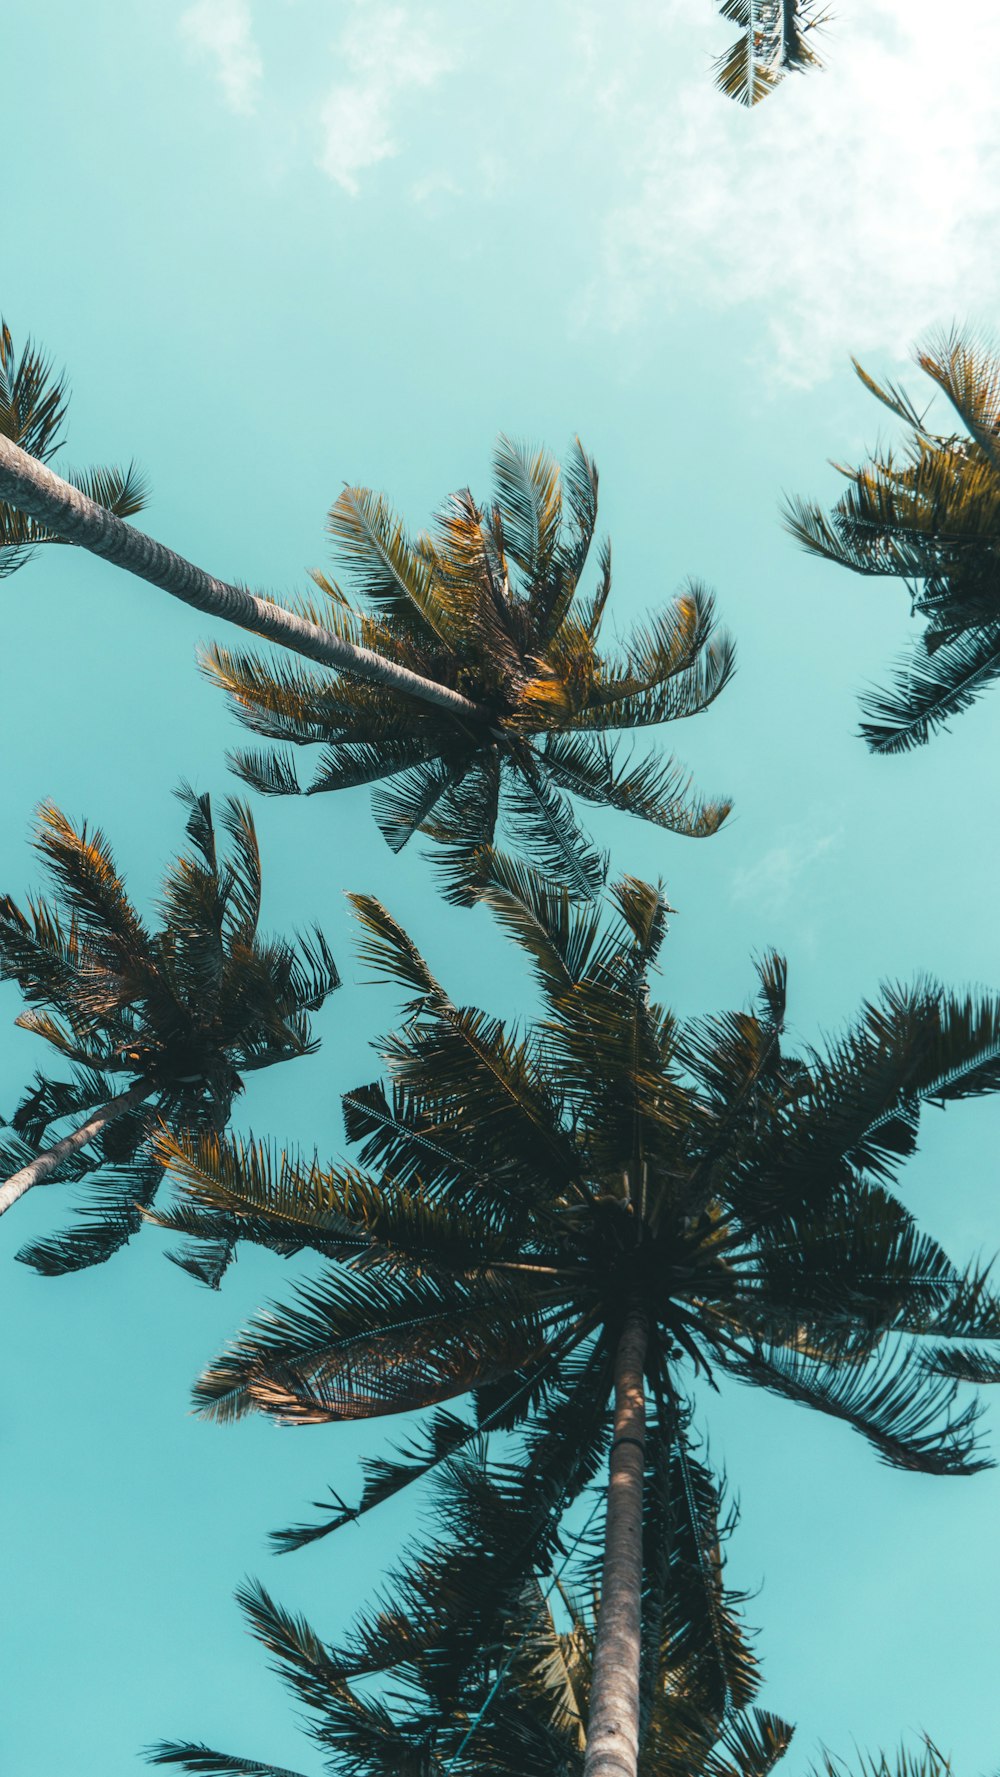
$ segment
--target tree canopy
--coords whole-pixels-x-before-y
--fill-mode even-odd
[[[714,834],[729,812],[730,802],[693,794],[688,773],[670,757],[621,751],[620,736],[705,711],[734,671],[734,644],[716,629],[713,598],[695,582],[667,606],[659,606],[621,642],[601,645],[611,585],[611,547],[599,544],[596,578],[588,591],[585,573],[596,535],[598,479],[594,462],[576,441],[562,470],[549,454],[500,438],[494,457],[495,493],[484,506],[466,489],[446,502],[432,531],[412,539],[380,494],[351,486],[333,504],[328,524],[345,582],[314,574],[323,607],[302,606],[303,615],[375,653],[462,693],[478,712],[466,718],[290,659],[216,645],[206,653],[206,670],[228,694],[243,724],[278,747],[238,752],[233,762],[244,779],[263,794],[299,794],[301,788],[292,749],[321,747],[308,795],[372,783],[374,815],[391,848],[398,851],[419,831],[440,848],[442,885],[451,900],[465,903],[474,892],[488,850],[499,837],[581,896],[592,896],[604,880],[608,863],[578,825],[572,799],[621,809],[688,837]]]

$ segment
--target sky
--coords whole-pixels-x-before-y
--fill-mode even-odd
[[[661,736],[707,790],[733,794],[735,815],[715,840],[687,842],[611,815],[593,822],[619,870],[665,880],[675,913],[661,991],[683,1014],[741,1005],[753,991],[752,955],[774,945],[789,956],[792,1032],[806,1041],[838,1027],[883,978],[998,984],[995,892],[1000,696],[985,700],[926,751],[874,760],[856,737],[856,697],[907,639],[906,594],[805,558],[780,528],[781,494],[833,494],[831,459],[852,462],[887,432],[849,363],[903,377],[913,343],[957,321],[990,328],[998,312],[1000,18],[987,0],[952,0],[947,37],[932,0],[839,0],[821,74],[791,79],[751,115],[713,93],[709,64],[730,38],[709,0],[421,0],[8,1],[3,28],[7,141],[0,305],[18,341],[31,331],[71,373],[68,463],[137,458],[153,485],[145,527],[211,571],[284,592],[327,561],[324,516],[345,481],[382,488],[416,528],[454,488],[487,489],[491,443],[500,429],[560,449],[578,432],[597,459],[623,625],[695,576],[713,586],[739,645],[739,675],[712,712]],[[334,1638],[415,1526],[415,1502],[398,1502],[314,1550],[275,1560],[265,1539],[331,1485],[355,1494],[359,1456],[390,1442],[392,1427],[214,1428],[190,1416],[189,1383],[254,1307],[289,1284],[289,1269],[262,1255],[243,1256],[217,1296],[166,1263],[152,1231],[102,1269],[49,1281],[13,1261],[22,1241],[64,1220],[65,1187],[33,1193],[1,1224],[4,1524],[0,1664],[13,1681],[0,1725],[0,1768],[20,1777],[135,1777],[143,1744],[190,1737],[319,1776],[322,1767],[231,1599],[247,1572]],[[1000,1590],[1000,1472],[946,1481],[891,1472],[848,1429],[756,1395],[724,1393],[703,1419],[742,1508],[727,1571],[752,1596],[769,1706],[799,1725],[784,1770],[798,1777],[821,1746],[878,1749],[925,1729],[969,1777],[1000,1763],[995,1628]],[[98,561],[54,550],[2,585],[0,886],[20,897],[38,885],[30,821],[43,796],[106,828],[144,908],[181,836],[178,779],[224,795],[235,725],[194,664],[206,621]],[[345,979],[318,1019],[321,1053],[259,1077],[240,1105],[239,1128],[342,1153],[339,1093],[378,1072],[367,1043],[394,1023],[394,994],[362,980],[343,891],[376,891],[409,928],[457,997],[513,1015],[531,1007],[530,985],[482,914],[445,909],[419,853],[389,856],[361,792],[257,807],[270,929],[323,922]],[[998,1102],[928,1114],[905,1200],[960,1262],[999,1248]],[[9,1113],[42,1056],[0,989],[0,1112]]]

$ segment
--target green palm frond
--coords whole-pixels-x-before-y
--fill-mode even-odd
[[[551,572],[562,522],[561,480],[559,465],[545,449],[534,450],[501,434],[495,448],[493,462],[498,504],[503,521],[503,536],[507,553],[533,587],[541,589]],[[577,493],[585,492],[586,473],[579,456],[574,456]],[[592,507],[596,517],[596,497]]]
[[[746,106],[754,105],[769,94],[789,71],[804,71],[822,66],[812,35],[826,23],[830,14],[819,11],[819,0],[718,0],[720,15],[739,26],[742,34],[715,64],[716,86],[723,94]]]
[[[399,616],[404,623],[421,621],[447,646],[452,617],[421,551],[412,546],[400,521],[391,512],[382,497],[364,488],[347,488],[331,508],[327,526],[345,566],[361,596],[386,617]]]
[[[310,1244],[310,1235],[318,1239],[323,1249],[339,1235],[356,1245],[365,1238],[344,1219],[342,1208],[344,1184],[335,1175],[321,1170],[315,1157],[310,1161],[251,1138],[226,1138],[213,1131],[175,1133],[162,1127],[153,1141],[156,1155],[189,1200],[198,1207],[255,1223],[263,1222],[276,1227],[302,1244]]]
[[[575,590],[586,565],[595,535],[598,513],[598,472],[596,464],[577,437],[570,446],[562,471],[562,502],[564,515],[569,519],[568,533],[561,545],[562,566],[565,582]]]
[[[726,1720],[720,1731],[720,1749],[711,1755],[706,1764],[706,1777],[768,1777],[789,1747],[793,1734],[791,1726],[771,1712],[757,1708]]]
[[[67,412],[67,388],[65,377],[54,375],[51,364],[29,340],[18,358],[15,354],[12,337],[6,322],[0,321],[0,432],[44,462],[60,448],[60,434]]]
[[[735,1514],[725,1514],[724,1485],[695,1454],[683,1419],[670,1414],[666,1424],[657,1423],[647,1487],[651,1501],[645,1517],[647,1591],[646,1718],[654,1712],[657,1684],[665,1658],[679,1678],[678,1687],[698,1695],[703,1713],[721,1722],[750,1703],[759,1683],[758,1667],[738,1609],[744,1600],[724,1588],[722,1548],[733,1526]],[[657,1556],[663,1568],[657,1577]]]
[[[994,627],[965,632],[930,653],[922,642],[915,645],[896,667],[894,681],[885,688],[865,691],[860,701],[864,717],[860,731],[872,753],[902,753],[925,744],[937,731],[946,729],[950,720],[971,706],[982,691],[1000,676],[1000,624]]]
[[[1000,1382],[1000,1352],[982,1348],[943,1346],[927,1348],[922,1354],[922,1362],[931,1373],[957,1381],[978,1385],[993,1385]]]
[[[482,1435],[479,1425],[468,1421],[445,1407],[430,1415],[420,1434],[391,1456],[374,1456],[363,1459],[364,1485],[358,1505],[350,1509],[334,1494],[331,1504],[316,1501],[316,1508],[326,1514],[318,1523],[293,1527],[273,1533],[271,1541],[278,1552],[290,1552],[327,1535],[364,1515],[414,1481],[420,1479]]]
[[[1000,469],[1000,368],[990,339],[953,329],[931,340],[916,356],[919,366],[947,396],[963,424],[992,463]]]
[[[392,851],[400,852],[417,831],[428,831],[427,823],[442,799],[464,774],[465,760],[450,761],[435,757],[420,763],[384,784],[372,797],[372,811],[377,824]],[[383,769],[378,775],[384,776],[384,758],[377,748],[382,759]]]
[[[533,760],[523,774],[510,774],[505,787],[504,802],[505,827],[515,845],[536,861],[542,871],[567,884],[580,899],[593,900],[604,886],[608,865],[607,856],[587,840],[577,821],[570,802],[560,789],[546,757],[538,765]]]
[[[202,1743],[162,1742],[147,1750],[146,1756],[148,1763],[161,1766],[178,1766],[195,1777],[303,1777],[287,1767],[214,1751]]]
[[[107,839],[98,828],[89,832],[85,823],[78,831],[53,803],[44,803],[39,811],[35,845],[68,911],[78,919],[95,951],[105,954],[112,965],[141,981],[148,975],[152,962],[147,931],[128,898]]]
[[[78,1210],[75,1223],[62,1232],[30,1242],[18,1250],[16,1257],[41,1275],[51,1277],[63,1275],[107,1261],[138,1232],[143,1222],[142,1209],[152,1203],[162,1179],[162,1167],[146,1152],[112,1168],[102,1168],[88,1181],[86,1201]]]
[[[727,52],[718,57],[714,65],[715,85],[722,94],[747,107],[756,105],[773,91],[781,77],[776,69],[761,63],[755,58],[751,38],[745,36],[736,40]]]
[[[91,1110],[113,1095],[107,1075],[97,1069],[86,1067],[74,1067],[68,1079],[52,1080],[40,1072],[36,1072],[33,1086],[25,1093],[14,1112],[11,1123],[15,1131],[36,1147],[44,1140],[50,1125]]]
[[[270,1306],[265,1316],[250,1323],[225,1354],[204,1372],[193,1394],[197,1409],[223,1422],[256,1409],[286,1422],[318,1423],[401,1411],[454,1398],[536,1354],[544,1347],[545,1335],[537,1314],[518,1307],[524,1295],[508,1281],[486,1276],[468,1284],[368,1271],[337,1276],[299,1289],[290,1304]]]
[[[705,837],[717,832],[731,811],[731,801],[711,802],[693,796],[691,775],[673,761],[654,755],[636,760],[633,755],[620,762],[613,747],[599,736],[567,735],[550,738],[544,749],[544,760],[555,780],[588,800],[618,809],[688,837]]]
[[[825,1750],[817,1763],[809,1768],[809,1777],[951,1777],[953,1767],[950,1759],[925,1735],[917,1752],[902,1745],[894,1756],[883,1754],[870,1755],[857,1752],[853,1764]]]
[[[242,750],[227,754],[227,762],[238,777],[252,788],[265,795],[301,795],[302,791],[291,755],[286,750],[266,753]]]
[[[976,1400],[958,1409],[958,1387],[950,1378],[936,1377],[924,1368],[901,1362],[895,1353],[875,1364],[841,1367],[790,1352],[759,1349],[727,1361],[727,1366],[739,1377],[849,1423],[869,1441],[886,1464],[913,1471],[944,1475],[971,1474],[991,1465],[979,1452],[976,1425],[983,1409]]]
[[[355,894],[348,897],[360,924],[362,935],[357,947],[362,962],[374,971],[376,978],[386,979],[410,990],[414,996],[408,1005],[411,1010],[421,1009],[426,1005],[442,1008],[450,1003],[420,954],[404,930],[377,899],[371,896]]]

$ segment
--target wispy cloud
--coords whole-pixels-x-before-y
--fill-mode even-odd
[[[733,875],[731,890],[733,902],[754,904],[764,913],[773,914],[783,910],[798,887],[802,878],[822,859],[835,850],[841,839],[841,829],[822,834],[810,834],[791,830],[753,864],[738,868]]]
[[[181,16],[180,25],[182,34],[196,50],[212,62],[228,106],[235,112],[247,115],[253,112],[263,72],[263,62],[254,34],[249,0],[196,0]]]
[[[597,92],[603,127],[620,168],[619,196],[599,224],[601,268],[588,292],[585,323],[623,329],[693,298],[718,311],[741,311],[773,374],[804,385],[822,378],[851,351],[903,353],[928,324],[995,310],[998,292],[995,245],[1000,218],[1000,141],[995,73],[1000,61],[1000,16],[992,0],[953,0],[944,35],[940,0],[873,0],[837,11],[826,45],[827,71],[790,79],[751,114],[723,101],[712,89],[704,41],[668,2],[654,28],[644,0],[622,0],[635,17],[631,38],[664,57],[660,102],[650,100],[648,82],[604,51],[604,66],[617,69]]]
[[[458,65],[454,49],[435,31],[433,18],[418,19],[411,9],[374,0],[351,0],[351,13],[334,47],[339,77],[326,95],[319,120],[323,139],[318,162],[325,173],[351,195],[357,195],[361,173],[399,152],[396,131],[400,103],[411,92],[430,88]]]

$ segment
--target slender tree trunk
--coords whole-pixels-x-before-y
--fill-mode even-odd
[[[643,1497],[645,1458],[645,1413],[644,1368],[649,1326],[644,1312],[633,1307],[627,1318],[617,1348],[615,1379],[614,1439],[610,1456],[605,1545],[590,1702],[584,1777],[637,1777],[641,1628]]]
[[[8,439],[0,435],[0,499],[52,531],[60,539],[77,545],[161,588],[183,602],[350,675],[420,699],[465,720],[482,718],[487,712],[451,688],[418,675],[365,648],[358,647],[247,589],[217,580],[84,495]]]
[[[109,1124],[148,1098],[153,1089],[148,1082],[140,1081],[93,1112],[85,1122],[35,1157],[0,1185],[0,1216],[4,1213],[30,1188],[48,1181],[63,1161],[93,1140]]]

